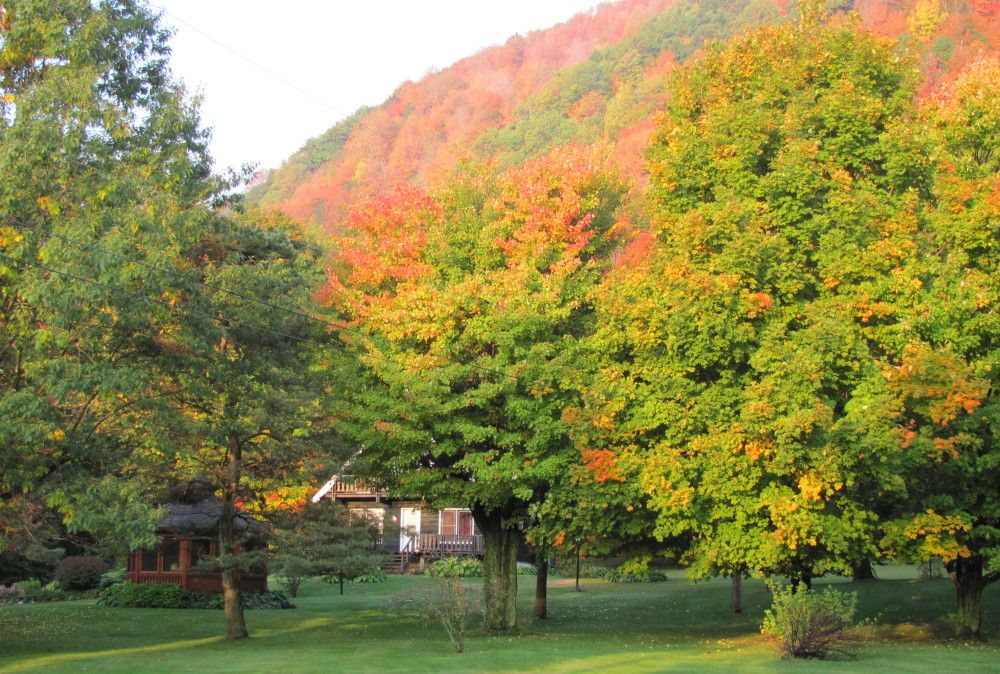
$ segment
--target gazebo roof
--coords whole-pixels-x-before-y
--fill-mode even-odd
[[[196,534],[207,534],[217,532],[222,510],[222,502],[217,498],[211,497],[194,503],[169,503],[164,506],[166,513],[158,528],[162,531],[184,532]],[[248,532],[253,535],[263,534],[266,530],[266,524],[242,512],[237,512],[233,519],[234,529],[241,533]]]

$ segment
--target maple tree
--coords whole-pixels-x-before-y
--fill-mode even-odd
[[[568,146],[536,161],[498,173],[489,167],[466,166],[429,193],[417,187],[401,187],[356,209],[336,245],[330,281],[322,297],[351,322],[339,335],[357,355],[357,365],[348,371],[344,398],[349,416],[341,428],[363,446],[355,465],[365,463],[396,495],[423,498],[438,507],[460,504],[469,507],[486,541],[484,599],[487,630],[509,630],[515,626],[516,554],[531,504],[539,501],[577,459],[560,416],[570,393],[560,383],[572,365],[566,354],[591,315],[584,295],[598,280],[622,226],[614,213],[625,188],[603,149]]]
[[[927,101],[913,125],[913,132],[927,138],[934,148],[934,191],[922,215],[918,236],[920,253],[908,258],[898,275],[905,303],[901,353],[887,366],[885,375],[902,408],[896,413],[896,443],[906,457],[899,470],[906,478],[907,494],[887,532],[886,545],[920,556],[941,555],[957,590],[957,633],[964,637],[981,635],[982,591],[1000,577],[1000,496],[995,486],[1000,483],[1000,448],[996,444],[998,329],[995,313],[1000,297],[995,229],[1000,217],[1000,153],[1000,97],[996,89],[1000,60],[993,55],[973,63],[948,87]]]
[[[696,577],[762,572],[802,579],[830,570],[844,570],[877,554],[880,499],[898,487],[896,475],[884,465],[894,450],[889,437],[893,406],[878,364],[884,347],[870,334],[881,317],[886,277],[911,250],[912,204],[927,187],[919,152],[895,126],[913,96],[912,70],[895,56],[893,43],[862,32],[850,19],[822,23],[815,7],[796,25],[761,28],[716,47],[673,77],[669,103],[648,152],[654,232],[636,240],[596,296],[601,325],[588,343],[599,364],[578,414],[577,440],[597,471],[615,471],[641,485],[658,517],[656,532],[662,537],[690,535],[689,572]]]

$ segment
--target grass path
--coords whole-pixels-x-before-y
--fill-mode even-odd
[[[856,660],[830,663],[781,661],[759,635],[758,628],[769,598],[761,581],[745,582],[744,614],[734,616],[729,610],[729,583],[723,580],[692,585],[676,571],[666,584],[611,584],[601,581],[584,581],[583,592],[576,592],[570,579],[550,581],[550,620],[529,622],[534,579],[522,576],[519,603],[523,621],[520,633],[509,636],[472,635],[465,654],[454,654],[441,628],[407,612],[388,613],[382,608],[391,594],[417,590],[430,580],[422,577],[393,577],[384,584],[350,586],[342,598],[333,587],[318,583],[305,585],[293,611],[248,611],[249,640],[229,643],[219,637],[224,628],[222,612],[142,609],[108,609],[87,601],[0,607],[0,674],[11,672],[295,672],[709,672],[1000,672],[1000,598],[997,587],[987,589],[985,619],[992,642],[967,644],[947,639],[947,620],[955,599],[949,580],[915,580],[911,570],[887,569],[878,582],[842,585],[859,593],[859,610],[866,616],[882,615],[872,641]]]

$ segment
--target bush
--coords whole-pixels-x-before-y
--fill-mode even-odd
[[[616,568],[607,570],[604,577],[609,582],[629,583],[648,582],[663,582],[668,580],[667,575],[661,571],[646,569],[626,569]]]
[[[609,568],[603,565],[587,559],[581,559],[579,565],[579,578],[590,578],[603,579],[610,572]],[[577,573],[576,558],[562,558],[559,570],[559,575],[565,577],[575,578]]]
[[[517,562],[516,571],[517,575],[537,576],[538,572],[538,568],[532,564],[521,562]]]
[[[221,593],[200,593],[183,590],[177,583],[153,584],[120,583],[108,587],[101,594],[97,604],[115,608],[156,608],[203,609],[220,610],[224,608],[224,599]],[[270,609],[287,609],[295,607],[283,593],[271,591],[242,593],[242,607],[247,610]]]
[[[269,590],[241,593],[242,605],[245,610],[275,610],[296,608],[295,606],[283,593]],[[190,592],[188,604],[185,608],[198,609],[220,610],[224,609],[224,596],[220,593],[209,593],[209,594]]]
[[[43,586],[41,580],[37,579],[29,579],[16,584],[17,587],[23,594],[25,601],[34,602],[41,602],[60,601],[66,598],[56,581]]]
[[[468,577],[479,577],[483,576],[482,562],[474,557],[458,556],[446,557],[430,564],[425,573],[430,576],[435,577],[445,577],[449,578]]]
[[[101,576],[110,569],[109,565],[98,557],[90,556],[74,556],[63,559],[55,569],[55,579],[64,590],[89,590],[97,588],[101,581]]]
[[[387,581],[387,575],[380,569],[375,569],[375,570],[356,576],[350,580],[355,583],[377,583]]]
[[[109,586],[103,590],[98,600],[98,604],[116,608],[187,608],[190,602],[189,593],[175,583],[152,584],[148,583],[135,584],[131,583],[122,583]]]
[[[480,612],[479,604],[471,595],[468,589],[460,581],[453,577],[437,577],[430,586],[418,594],[404,594],[393,597],[387,605],[386,610],[394,612],[401,608],[415,606],[426,620],[436,620],[440,623],[456,652],[461,653],[465,651],[466,641],[473,618]]]
[[[106,572],[102,575],[100,580],[99,587],[102,590],[112,585],[123,583],[125,579],[126,570],[122,569],[117,569]]]
[[[772,585],[773,601],[772,608],[766,611],[761,630],[763,634],[773,640],[782,658],[799,658],[830,659],[839,656],[854,656],[859,640],[853,630],[855,626],[856,593],[842,593],[828,587],[820,594],[801,586],[795,591],[785,586]]]

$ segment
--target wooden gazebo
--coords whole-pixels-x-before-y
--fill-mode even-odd
[[[218,530],[222,504],[215,496],[192,503],[170,503],[165,505],[166,515],[156,531],[160,542],[155,549],[130,551],[127,564],[126,580],[137,583],[177,583],[186,590],[208,593],[222,591],[222,572],[213,562],[219,555]],[[236,553],[266,549],[265,525],[242,512],[234,516],[234,528],[242,540],[237,546]],[[258,591],[267,589],[267,572],[265,562],[261,562],[240,573],[240,586],[243,591]]]

